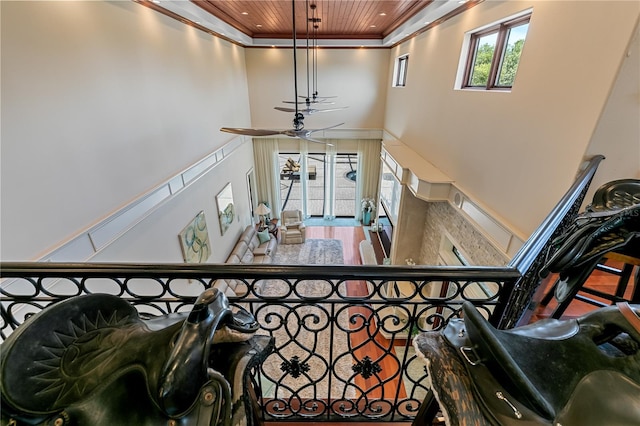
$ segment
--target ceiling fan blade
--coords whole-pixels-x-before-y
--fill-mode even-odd
[[[314,96],[313,99],[326,99],[337,98],[337,96]],[[304,96],[297,96],[300,98],[307,98]]]
[[[331,129],[342,125],[345,123],[339,123],[339,124],[328,127],[317,129],[305,130],[306,133],[307,131],[307,135],[310,135],[312,133],[316,132]]]
[[[304,135],[300,135],[299,138],[310,142],[317,143],[329,146],[333,146],[333,144],[327,142],[314,139]]]
[[[306,115],[310,115],[321,112],[329,112],[336,111],[348,108],[346,107],[339,107],[337,108],[322,109],[310,108],[304,108],[298,109],[298,112],[303,114]],[[296,110],[292,108],[280,107],[274,107],[274,109],[285,112],[296,112]]]
[[[333,146],[333,144],[315,139],[311,138],[310,135],[315,132],[331,129],[340,126],[345,123],[339,123],[339,124],[320,129],[302,130],[294,130],[289,132],[288,135],[293,137],[297,137],[311,142],[317,143],[321,143],[329,146]]]
[[[293,108],[279,107],[274,107],[274,109],[285,112],[287,112],[291,113],[291,112],[295,113],[297,111]]]
[[[320,101],[316,100],[310,100],[309,102],[303,101],[282,101],[283,103],[290,104],[296,104],[300,105],[311,104],[316,104],[331,105],[335,103],[333,102],[329,102],[321,100]]]
[[[346,107],[335,107],[337,108],[320,109],[316,109],[312,108],[304,109],[301,110],[302,113],[313,114],[321,112],[329,112],[342,110],[348,108]]]
[[[283,134],[283,131],[264,129],[238,128],[230,128],[224,127],[219,130],[221,131],[236,134],[244,135],[249,136],[270,136],[274,135]]]

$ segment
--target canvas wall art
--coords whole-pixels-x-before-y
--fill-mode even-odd
[[[183,254],[184,261],[188,263],[203,263],[209,258],[210,250],[209,237],[204,212],[202,211],[180,232],[179,237]]]
[[[232,223],[235,217],[234,205],[233,198],[232,188],[229,182],[223,189],[216,197],[216,201],[218,210],[221,233],[223,236],[227,230]]]

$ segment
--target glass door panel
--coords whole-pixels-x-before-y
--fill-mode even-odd
[[[335,213],[336,217],[355,217],[356,212],[355,210],[356,186],[357,154],[337,154],[336,159],[335,199]]]
[[[278,157],[279,161],[280,177],[280,198],[282,203],[281,210],[302,210],[302,195],[300,175],[300,155],[296,153],[280,153]]]
[[[325,168],[325,154],[316,154],[310,153],[308,157],[308,167],[309,173],[307,197],[307,214],[312,217],[322,217],[324,212],[324,192],[326,171]],[[315,177],[311,178],[312,171],[315,171]]]
[[[355,211],[357,154],[336,154],[336,165],[335,186],[333,190],[335,194],[335,213],[337,217],[355,217]],[[301,162],[300,153],[280,153],[279,158],[282,210],[303,210],[302,195]],[[328,172],[326,157],[324,153],[309,153],[307,161],[307,215],[313,217],[323,217],[325,204],[325,178]]]

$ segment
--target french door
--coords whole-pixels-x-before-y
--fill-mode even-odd
[[[356,173],[358,157],[356,153],[313,153],[306,154],[296,153],[279,153],[280,183],[282,210],[301,210],[306,217],[323,217],[329,219],[337,217],[355,217],[356,209],[355,201],[356,197]]]

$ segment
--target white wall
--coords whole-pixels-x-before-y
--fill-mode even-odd
[[[1,186],[1,259],[6,260],[35,260],[234,138],[230,135],[219,132],[219,128],[239,121],[250,122],[248,92],[243,48],[203,33],[133,2],[1,2],[2,105]],[[219,177],[209,188],[199,190],[207,200],[176,213],[174,226],[183,225],[203,206],[209,210],[211,199],[226,181],[240,179],[236,175]],[[146,241],[156,241],[155,230],[167,224],[163,215],[157,224],[145,223]],[[252,156],[237,156],[239,173],[250,165]],[[167,254],[163,252],[157,256],[168,261]],[[243,197],[239,187],[235,197]]]
[[[332,106],[349,106],[345,110],[313,114],[305,119],[305,128],[310,129],[320,128],[345,122],[339,129],[382,128],[384,121],[384,107],[387,89],[389,85],[387,65],[389,58],[389,49],[321,49],[317,52],[318,70],[318,91],[320,96],[337,96]],[[293,113],[287,113],[275,110],[275,106],[295,107],[291,104],[283,104],[282,100],[294,100],[293,60],[292,49],[270,48],[248,48],[245,52],[250,95],[252,126],[264,128],[287,129],[292,128]],[[298,95],[307,95],[306,49],[298,49]],[[250,123],[239,121],[236,127],[245,127]],[[322,107],[315,103],[316,108]]]
[[[575,2],[571,1],[486,1],[449,21],[393,49],[388,66],[392,70],[394,58],[405,53],[410,53],[407,87],[388,89],[385,119],[385,128],[451,177],[458,186],[501,216],[510,227],[527,235],[535,229],[572,182],[595,129],[624,57],[640,11],[640,2],[606,1]],[[509,93],[461,90],[453,90],[464,33],[532,7],[534,11],[513,90]],[[618,139],[607,135],[611,150],[618,150]],[[624,116],[637,126],[637,118]],[[638,98],[627,101],[637,107]],[[639,76],[635,75],[636,89]]]
[[[590,190],[585,198],[586,205],[591,202],[593,193],[600,185],[613,180],[631,178],[640,179],[640,84],[639,80],[640,72],[640,26],[637,26],[634,37],[628,49],[617,80],[613,90],[609,98],[590,144],[587,149],[587,155],[603,154],[607,160],[602,162],[592,182]]]
[[[250,212],[246,175],[253,162],[253,150],[251,141],[247,141],[209,171],[153,211],[150,215],[93,257],[90,261],[143,262],[184,262],[178,236],[182,230],[200,211],[204,211],[209,235],[211,256],[207,259],[207,263],[224,263],[245,227],[253,222]],[[215,196],[225,187],[227,183],[231,183],[233,194],[236,217],[223,236],[221,233]]]

